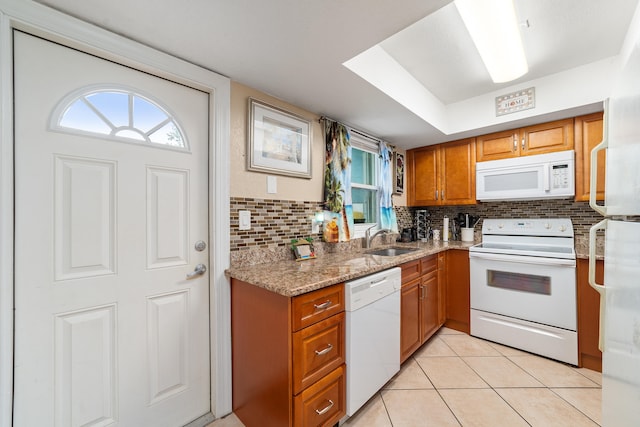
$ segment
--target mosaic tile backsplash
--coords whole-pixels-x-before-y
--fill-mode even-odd
[[[310,236],[314,238],[316,253],[335,252],[361,250],[361,239],[355,239],[348,243],[328,244],[321,243],[321,233],[311,235],[311,219],[315,213],[323,210],[320,202],[241,198],[234,197],[230,199],[231,205],[230,217],[231,227],[230,233],[231,265],[254,264],[294,258],[289,245],[292,239],[300,239]],[[587,202],[575,202],[571,200],[538,200],[530,201],[490,202],[467,206],[426,207],[430,215],[432,228],[442,228],[442,218],[446,215],[451,219],[460,212],[484,218],[523,218],[568,217],[572,219],[577,241],[587,239],[590,226],[601,220],[600,216],[590,208]],[[396,207],[399,229],[412,227],[415,208]],[[238,210],[250,210],[252,218],[252,229],[247,231],[238,231]],[[387,243],[392,243],[395,236],[387,236]],[[480,233],[481,221],[476,227],[476,233]]]

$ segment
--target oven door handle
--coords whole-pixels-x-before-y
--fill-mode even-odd
[[[548,258],[529,256],[524,256],[501,254],[470,252],[469,254],[470,258],[486,259],[487,260],[529,264],[538,265],[546,265],[575,267],[576,263],[575,259],[564,259]]]

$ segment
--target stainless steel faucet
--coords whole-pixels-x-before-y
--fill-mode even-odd
[[[378,234],[385,233],[391,233],[391,230],[385,229],[381,229],[376,232],[372,237],[370,234],[372,229],[375,228],[375,225],[370,227],[365,231],[365,237],[363,243],[363,247],[366,248],[370,248],[371,246],[371,242]]]

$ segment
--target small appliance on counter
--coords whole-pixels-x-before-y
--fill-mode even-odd
[[[412,242],[417,240],[417,232],[415,227],[410,227],[412,228],[404,228],[401,233],[400,235],[400,239],[398,239],[402,242]]]
[[[414,222],[416,230],[416,239],[419,240],[425,241],[431,237],[431,229],[432,231],[430,215],[428,211],[424,209],[415,211],[415,218]]]
[[[479,216],[475,216],[459,212],[452,222],[452,240],[460,240],[466,242],[474,242],[474,229],[475,225],[479,222],[480,218]]]

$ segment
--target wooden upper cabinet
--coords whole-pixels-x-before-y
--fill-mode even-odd
[[[411,206],[423,206],[436,204],[438,200],[436,196],[436,192],[439,187],[437,166],[439,154],[438,146],[430,146],[407,151],[407,176],[408,204]]]
[[[475,204],[475,138],[462,140],[420,148],[407,151],[407,166],[408,176],[407,181],[408,206],[458,205]]]
[[[476,158],[475,138],[471,138],[441,145],[440,151],[441,199],[443,205],[458,205],[475,204],[476,176],[475,168]]]
[[[553,152],[559,151],[570,150],[574,148],[574,119],[570,118],[512,130],[499,132],[478,137],[476,143],[477,161],[486,161]]]
[[[519,155],[519,131],[516,129],[476,137],[476,141],[477,161],[488,161],[513,157]]]
[[[603,140],[603,113],[599,112],[575,118],[574,130],[576,159],[575,168],[576,179],[575,182],[575,201],[589,201],[591,165],[590,165],[592,149]],[[605,174],[606,150],[603,150],[598,153],[597,174],[597,181],[596,200],[604,200],[605,188]]]
[[[533,155],[574,149],[574,120],[572,118],[540,124],[520,129],[520,149],[521,155]]]

